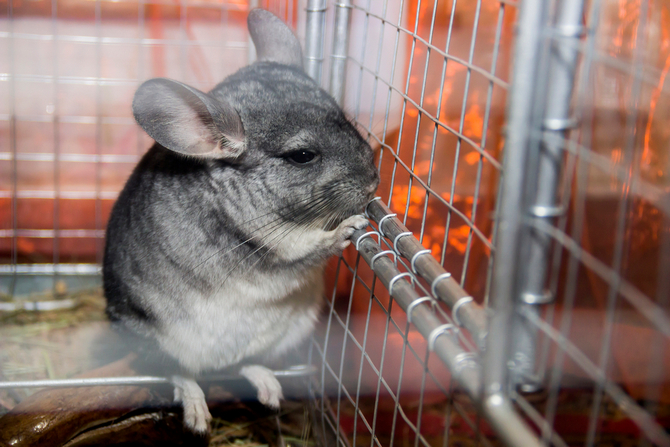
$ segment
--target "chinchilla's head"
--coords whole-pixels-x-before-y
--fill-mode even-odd
[[[230,76],[208,94],[181,83],[165,79],[151,79],[140,86],[133,101],[133,111],[136,119],[143,129],[163,147],[187,156],[203,159],[213,177],[230,182],[225,194],[235,194],[237,199],[251,205],[253,210],[239,210],[247,217],[273,213],[298,224],[317,224],[328,229],[349,216],[360,212],[373,196],[380,179],[373,163],[373,152],[333,99],[302,70],[302,55],[299,42],[288,27],[268,11],[257,9],[249,13],[248,26],[257,51],[258,61]]]

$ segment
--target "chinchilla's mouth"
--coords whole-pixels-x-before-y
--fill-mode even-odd
[[[346,219],[354,215],[360,214],[364,214],[368,201],[365,204],[354,209],[353,208],[349,210],[345,213],[339,213],[331,219],[329,221],[325,229],[323,230],[327,231],[331,231],[337,228],[340,224],[342,222]]]

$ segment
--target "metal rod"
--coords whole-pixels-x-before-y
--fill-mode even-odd
[[[326,0],[308,0],[306,11],[306,34],[304,63],[306,73],[318,83],[321,84],[323,57],[325,22]]]
[[[501,197],[499,223],[496,236],[498,241],[492,278],[492,292],[490,301],[492,312],[489,322],[489,334],[485,358],[484,379],[485,393],[491,395],[507,393],[508,377],[508,368],[507,363],[511,355],[511,332],[514,326],[514,313],[518,288],[517,275],[522,223],[524,191],[526,175],[525,169],[532,119],[535,105],[534,100],[535,83],[537,79],[540,45],[545,14],[545,2],[523,1],[520,6],[514,55],[515,67],[512,80],[507,108],[508,121],[504,151],[503,172],[501,183]]]
[[[561,30],[581,30],[584,0],[567,0],[559,3],[555,26],[557,38],[553,40],[548,52],[547,71],[548,76],[547,84],[550,88],[537,88],[538,95],[546,92],[544,116],[541,125],[545,134],[539,145],[533,146],[533,150],[537,149],[536,157],[532,157],[537,164],[528,168],[529,172],[536,172],[536,185],[532,183],[528,185],[529,191],[535,191],[535,197],[530,206],[531,218],[548,222],[552,222],[566,211],[560,205],[557,193],[564,159],[563,150],[566,134],[574,124],[570,117],[570,106],[577,63],[578,51],[575,46],[564,44],[568,40],[579,40],[580,33],[561,33]],[[520,306],[531,312],[539,312],[537,305],[552,302],[554,298],[545,288],[552,240],[550,236],[542,232],[529,229],[527,237],[523,239],[528,243],[524,257],[527,261],[518,265],[524,268]],[[520,383],[524,391],[533,391],[538,387],[538,383],[532,383],[536,367],[537,328],[523,321],[515,325],[515,351],[512,357],[515,362],[516,382]]]
[[[462,289],[458,282],[451,277],[446,277],[442,280],[435,282],[440,276],[447,273],[442,267],[425,249],[414,236],[399,237],[402,233],[407,233],[408,229],[395,217],[389,218],[384,217],[392,214],[388,207],[378,199],[368,205],[367,210],[368,216],[376,222],[383,221],[380,229],[390,240],[394,241],[394,247],[400,254],[411,262],[417,273],[431,285],[437,298],[446,303],[454,314],[456,320],[462,323],[462,326],[468,330],[479,347],[483,348],[487,332],[485,310],[477,303],[471,300],[466,302],[462,299],[470,297],[468,293]],[[421,255],[417,255],[421,252],[425,253]]]
[[[343,106],[345,92],[346,70],[346,64],[347,60],[351,10],[351,0],[340,0],[335,6],[335,27],[331,57],[330,80],[330,93],[340,106]]]
[[[541,444],[533,431],[514,409],[507,397],[500,394],[492,395],[482,402],[481,384],[482,372],[481,365],[476,354],[462,350],[456,336],[456,328],[439,320],[428,304],[422,303],[412,309],[412,323],[428,343],[429,347],[449,369],[453,377],[473,401],[481,403],[485,414],[493,426],[498,429],[504,441],[511,446],[522,446],[539,447]],[[376,259],[373,270],[377,277],[389,291],[394,300],[405,312],[414,301],[422,299],[414,288],[412,283],[404,277],[389,257],[383,256]],[[370,265],[373,257],[382,251],[378,243],[364,230],[357,230],[352,237],[363,259]],[[385,230],[394,220],[386,219]],[[410,240],[415,238],[408,237],[403,239]],[[377,205],[375,200],[370,206]],[[397,245],[401,245],[400,240]]]
[[[101,266],[98,264],[14,264],[12,265],[0,265],[0,274],[31,275],[41,274],[48,275],[52,275],[56,274],[63,275],[99,275],[101,272]]]
[[[85,378],[50,380],[12,381],[0,382],[0,389],[17,388],[67,387],[104,386],[125,386],[155,384],[166,383],[172,383],[170,379],[166,377],[156,376],[131,376],[127,377]],[[312,365],[299,365],[283,370],[274,370],[272,372],[275,377],[305,377],[316,373],[316,367]],[[234,374],[223,374],[219,375],[214,375],[198,378],[199,381],[225,381],[242,379],[241,376]]]
[[[247,64],[252,64],[256,59],[256,50],[250,35],[249,34],[247,41]],[[259,7],[259,0],[249,0],[248,5],[249,11]]]

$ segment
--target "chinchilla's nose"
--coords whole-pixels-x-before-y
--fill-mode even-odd
[[[366,194],[370,198],[374,197],[376,191],[379,185],[380,181],[380,177],[378,172],[376,168],[373,166],[372,172],[372,176],[373,178],[371,182],[365,189]]]

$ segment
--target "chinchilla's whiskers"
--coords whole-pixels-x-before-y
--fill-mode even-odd
[[[266,246],[278,238],[280,239],[256,260],[247,270],[249,271],[265,258],[271,252],[282,243],[285,238],[289,236],[289,234],[299,228],[302,230],[298,237],[299,238],[309,229],[315,227],[321,229],[321,227],[316,225],[300,225],[306,222],[301,222],[293,226],[292,226],[285,231],[266,243]],[[324,203],[326,204],[321,204],[323,210],[328,203],[328,202]],[[301,220],[305,221],[308,219],[305,217]],[[224,283],[227,279],[227,276],[224,280]],[[240,263],[238,266],[242,264]]]
[[[301,225],[299,224],[290,228],[279,236],[282,238],[272,247],[262,255],[247,269],[250,270],[278,246],[290,233],[298,228],[302,229],[301,233],[298,236],[298,240],[309,228],[316,228],[325,231],[335,222],[339,219],[346,218],[342,213],[337,213],[328,217],[324,217],[318,220],[319,221],[308,222],[308,225]],[[333,199],[321,201],[319,212],[327,209],[327,206],[331,204]],[[303,216],[303,221],[307,219],[307,216]],[[325,226],[321,223],[325,221],[326,225]]]
[[[240,223],[239,225],[245,225],[255,220],[274,214],[279,214],[279,212],[287,209],[316,199],[312,197],[308,197],[294,203],[288,204],[270,211],[269,212],[252,218]]]
[[[223,253],[223,249],[215,252],[190,269],[194,271],[206,263],[217,255],[224,255],[229,253],[246,244],[257,237],[253,235]],[[252,233],[273,225],[269,230],[271,234],[283,225],[283,217],[280,216],[254,229]],[[269,216],[287,208],[295,206],[295,203],[278,208],[277,209],[245,221],[239,225],[244,225],[258,219]],[[296,203],[300,204],[312,200],[317,200],[321,198],[313,199],[312,197],[308,197]]]
[[[249,271],[262,260],[278,246],[290,233],[298,228],[302,228],[304,233],[310,226],[309,225],[305,227],[303,224],[308,222],[309,218],[307,211],[313,211],[319,212],[326,208],[330,201],[325,195],[321,195],[303,211],[306,211],[298,220],[298,221],[282,232],[269,239],[255,250],[243,258],[236,266],[232,267],[226,275],[220,286],[221,288],[225,284],[233,272],[238,268],[243,265],[244,261],[258,252],[262,249],[268,247],[272,242],[278,241],[256,260],[248,269]]]
[[[277,239],[280,241],[271,249],[257,260],[253,265],[254,265],[262,259],[284,239],[291,231],[300,226],[307,217],[305,216],[309,212],[305,212],[298,221],[286,230],[271,238],[247,255],[228,271],[220,286],[221,288],[223,286],[233,272],[238,268],[249,258],[254,255]],[[316,198],[304,211],[310,211],[314,210],[318,211],[325,206],[322,199],[326,196],[322,195]],[[283,221],[277,225],[269,232],[268,236],[272,235],[272,234],[283,227]]]
[[[222,256],[227,254],[246,244],[255,238],[257,236],[253,235],[231,248],[223,252],[224,249],[216,251],[191,269],[194,271],[196,270],[207,262],[214,257],[218,255]],[[270,234],[280,227],[283,223],[279,222],[283,220],[280,216],[263,225],[254,230],[255,231],[274,225],[274,226],[270,228]],[[268,215],[272,213],[268,213]]]
[[[305,215],[301,216],[301,219],[293,226],[283,233],[272,239],[268,243],[272,242],[276,239],[279,238],[276,244],[264,253],[251,267],[255,266],[257,263],[270,253],[293,231],[299,228],[303,229],[298,237],[299,239],[307,230],[315,228],[324,231],[334,222],[341,218],[342,213],[338,213],[329,217],[323,217],[315,221],[309,221],[309,216]],[[318,214],[327,209],[333,200],[323,195],[318,202],[313,205],[317,205],[315,210]],[[324,227],[323,222],[325,221],[327,225]]]
[[[194,271],[206,263],[211,259],[218,255],[224,254],[224,255],[244,245],[252,240],[255,236],[252,236],[239,244],[223,253],[222,252],[224,249],[218,251],[212,254],[202,261],[193,267],[187,267]],[[283,210],[290,207],[295,206],[295,204],[290,204],[285,206],[277,208],[278,209],[260,215],[243,222],[239,225],[244,225],[258,219],[275,214],[276,215],[278,210]],[[283,219],[280,215],[274,219],[262,225],[253,231],[257,231],[266,227],[274,224],[283,220]],[[146,259],[150,256],[150,252],[143,257],[139,257],[138,261],[142,261]],[[309,197],[297,202],[298,204],[306,202],[313,199]]]

